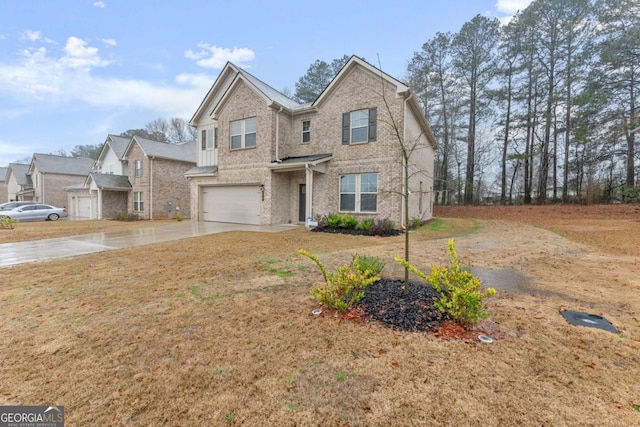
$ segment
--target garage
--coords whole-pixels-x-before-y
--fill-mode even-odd
[[[91,196],[78,196],[77,201],[77,219],[95,219],[92,217],[91,200]]]
[[[236,223],[260,225],[261,191],[260,186],[242,185],[236,185],[234,186],[209,186],[201,188],[202,213],[201,218],[205,221]]]

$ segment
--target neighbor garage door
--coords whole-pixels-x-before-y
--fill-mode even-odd
[[[77,219],[93,219],[91,213],[92,213],[91,206],[91,196],[77,196]]]
[[[216,186],[214,187],[202,187],[202,214],[201,218],[205,221],[210,221],[236,223],[251,224],[260,225],[260,212],[261,192],[259,186]]]

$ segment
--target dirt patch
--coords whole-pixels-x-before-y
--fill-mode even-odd
[[[424,227],[411,236],[411,262],[421,269],[448,263],[447,240],[453,236],[461,262],[493,272],[507,270],[527,278],[533,292],[505,289],[487,302],[488,320],[481,326],[495,341],[491,344],[438,338],[431,333],[398,331],[372,322],[349,322],[332,313],[314,317],[310,312],[319,306],[309,295],[311,285],[323,279],[311,261],[295,254],[299,247],[317,254],[329,269],[349,263],[354,252],[377,256],[387,263],[382,277],[394,280],[402,277],[402,269],[392,258],[402,254],[403,237],[379,238],[311,233],[298,229],[275,234],[235,232],[83,256],[72,259],[2,269],[0,293],[0,332],[4,340],[0,361],[0,403],[5,404],[64,404],[68,425],[335,425],[339,426],[436,425],[572,425],[595,426],[637,425],[640,420],[637,380],[640,376],[640,257],[637,243],[640,231],[631,206],[595,207],[569,207],[525,210],[520,218],[507,208],[493,209],[491,218],[472,208],[458,209],[455,220],[436,210],[443,220],[438,231]],[[622,335],[569,325],[559,313],[562,309],[593,313],[609,319]],[[487,278],[485,285],[509,281],[499,276]],[[35,229],[52,224],[33,224]]]

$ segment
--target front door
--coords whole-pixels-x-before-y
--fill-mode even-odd
[[[306,218],[306,184],[299,184],[299,221],[301,222],[305,222]]]

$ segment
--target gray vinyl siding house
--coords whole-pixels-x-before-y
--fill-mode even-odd
[[[417,147],[410,159],[410,217],[431,218],[433,202],[433,162],[436,143],[415,97],[406,85],[355,56],[347,63],[319,97],[312,103],[298,104],[235,65],[227,63],[192,118],[190,124],[198,129],[197,166],[187,172],[190,184],[192,218],[200,220],[269,225],[303,222],[307,219],[335,212],[353,215],[359,218],[388,218],[403,227],[403,203],[400,194],[403,170],[400,145],[389,122],[388,105],[404,141],[409,141]]]

